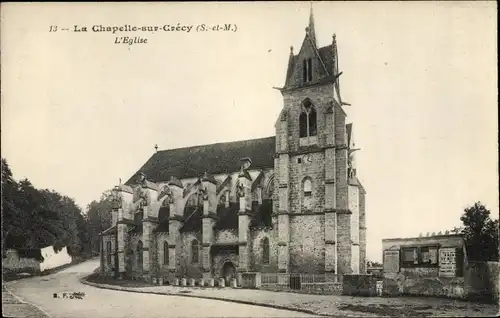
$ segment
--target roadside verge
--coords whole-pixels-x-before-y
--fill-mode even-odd
[[[10,291],[3,285],[2,290],[2,317],[25,317],[44,318],[51,317],[47,313],[37,306],[21,299],[21,298]]]
[[[220,297],[208,295],[199,295],[186,293],[181,290],[176,292],[164,291],[153,291],[145,289],[142,290],[138,288],[121,286],[117,286],[92,282],[88,281],[87,276],[80,279],[80,283],[98,288],[129,292],[161,295],[178,296],[186,297],[207,299],[230,302],[242,304],[273,308],[275,309],[286,310],[304,313],[317,316],[334,317],[331,315],[312,310],[294,307],[289,305],[283,305],[255,300],[244,300],[225,297]]]

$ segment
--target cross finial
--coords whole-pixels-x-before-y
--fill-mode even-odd
[[[158,146],[156,143],[154,147],[156,152],[158,151]]]
[[[119,179],[119,185],[123,184],[122,183],[122,179],[120,177]]]

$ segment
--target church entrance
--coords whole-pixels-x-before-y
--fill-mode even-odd
[[[236,271],[235,267],[233,263],[228,261],[229,262],[224,263],[223,267],[222,268],[222,276],[225,280],[226,284],[227,287],[229,285],[232,278],[236,278]]]

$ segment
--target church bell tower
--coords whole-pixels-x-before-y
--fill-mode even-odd
[[[275,173],[277,182],[278,200],[274,208],[278,226],[278,270],[282,272],[305,272],[313,263],[315,272],[321,271],[334,274],[353,272],[352,260],[351,219],[351,212],[349,208],[348,161],[349,145],[346,124],[346,114],[342,107],[349,104],[342,102],[340,95],[337,44],[334,34],[331,44],[323,47],[318,47],[315,29],[313,12],[311,7],[308,25],[305,29],[305,37],[297,54],[291,46],[284,87],[278,89],[282,94],[284,102],[283,108],[276,122],[276,146]]]

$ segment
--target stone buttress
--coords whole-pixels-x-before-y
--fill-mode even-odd
[[[215,222],[218,218],[216,213],[217,205],[216,182],[215,178],[208,174],[206,172],[202,179],[203,205],[202,234],[202,261],[203,279],[206,280],[212,277],[212,262],[210,250],[211,246],[214,242],[214,229],[213,229]]]

